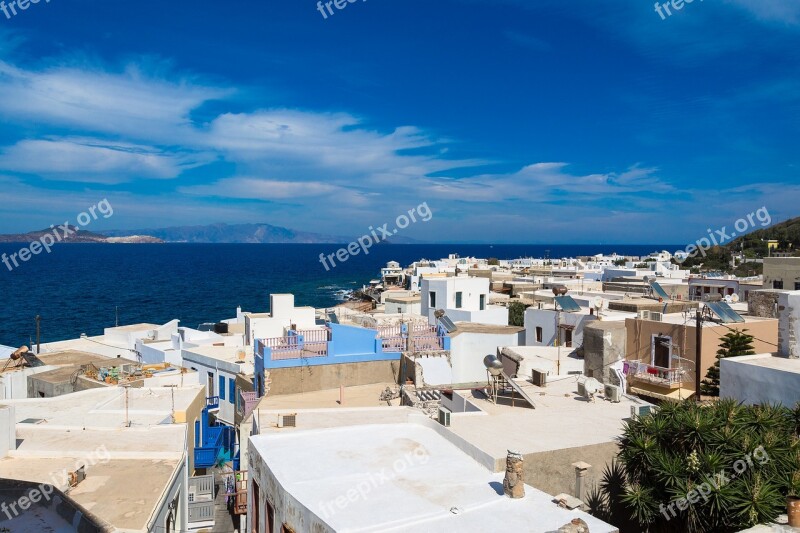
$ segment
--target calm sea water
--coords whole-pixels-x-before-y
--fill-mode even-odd
[[[42,343],[76,337],[82,333],[99,335],[105,327],[114,326],[116,308],[120,324],[147,322],[160,324],[176,318],[189,327],[233,317],[237,305],[248,311],[268,311],[270,293],[294,293],[298,305],[329,307],[341,302],[341,292],[359,287],[376,277],[388,260],[395,260],[405,266],[420,258],[439,259],[455,252],[463,256],[510,258],[529,257],[563,257],[615,252],[630,255],[644,255],[659,249],[676,250],[679,246],[641,245],[384,245],[373,248],[369,256],[359,255],[327,272],[319,262],[319,253],[333,253],[340,246],[313,244],[161,244],[115,245],[77,244],[55,245],[51,253],[34,256],[11,272],[0,262],[0,294],[4,300],[0,312],[0,344],[20,346],[35,338],[35,316],[40,314]],[[17,253],[22,244],[0,244],[0,253]]]

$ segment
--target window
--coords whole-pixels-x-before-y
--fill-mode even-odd
[[[796,281],[794,285],[794,290],[800,290],[800,281]]]
[[[572,329],[565,329],[565,341],[564,346],[567,347],[572,347],[573,339],[573,333]]]
[[[654,335],[652,339],[651,364],[656,367],[665,368],[670,368],[671,362],[672,338],[668,336]]]
[[[541,327],[537,327],[535,328],[536,338],[536,342],[538,343],[542,343],[543,341],[543,328]]]
[[[201,430],[200,425],[200,421],[196,419],[194,424],[195,426],[195,447],[200,447]]]
[[[783,289],[783,281],[781,280],[774,280],[773,283],[773,289]]]
[[[235,380],[231,377],[229,380],[229,398],[228,396],[229,403],[234,403],[236,395],[235,392],[236,387],[235,386]]]
[[[434,292],[430,292],[429,295],[429,306],[433,308],[437,307],[436,306],[436,293]]]
[[[226,389],[225,384],[225,377],[220,375],[219,378],[219,396],[221,400],[225,400],[226,396],[225,393]]]
[[[207,372],[207,396],[210,397],[214,396],[214,374],[211,372]]]
[[[463,293],[459,291],[455,293],[455,308],[459,310],[462,306],[463,300],[462,295],[463,297]]]
[[[486,295],[482,294],[480,295],[479,308],[481,310],[485,310],[486,302]]]

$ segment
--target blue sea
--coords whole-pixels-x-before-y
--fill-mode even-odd
[[[78,337],[82,333],[99,336],[105,327],[114,326],[118,315],[119,325],[143,322],[159,324],[178,318],[183,326],[195,327],[199,324],[234,317],[237,305],[246,311],[268,312],[270,293],[294,293],[297,305],[328,307],[341,303],[343,292],[360,287],[379,276],[380,270],[391,259],[405,266],[419,259],[439,259],[451,253],[468,256],[508,259],[524,257],[565,257],[615,252],[626,255],[644,255],[657,250],[676,250],[681,246],[647,245],[379,245],[367,255],[357,255],[327,272],[319,261],[319,253],[334,253],[341,246],[330,244],[73,244],[55,245],[50,254],[40,253],[11,271],[0,262],[0,294],[4,300],[0,312],[0,344],[16,347],[29,344],[35,337],[35,315],[41,315],[41,338],[44,343]],[[18,243],[0,243],[0,253],[17,253],[23,245]]]

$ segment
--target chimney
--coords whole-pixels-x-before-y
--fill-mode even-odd
[[[800,358],[800,291],[786,291],[778,294],[779,331],[778,336],[779,349],[778,350],[780,356],[795,359]]]
[[[525,497],[524,485],[523,466],[523,456],[518,452],[508,450],[506,471],[503,485],[505,495],[516,500]]]

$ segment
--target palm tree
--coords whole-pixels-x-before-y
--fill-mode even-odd
[[[715,364],[708,370],[706,377],[701,384],[701,395],[719,397],[720,375],[720,362],[721,358],[741,356],[754,354],[752,343],[754,339],[751,335],[745,333],[747,329],[741,331],[735,330],[724,335],[716,356]]]
[[[600,486],[590,493],[587,502],[591,513],[615,525],[624,533],[629,531],[664,532],[720,532],[737,531],[774,520],[786,510],[785,497],[800,488],[800,441],[797,437],[800,406],[793,409],[771,405],[743,406],[731,399],[704,406],[691,401],[664,404],[657,412],[628,421],[619,440],[620,450],[616,462],[605,469]]]

